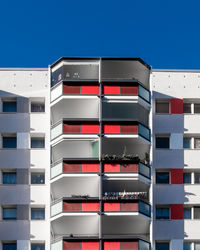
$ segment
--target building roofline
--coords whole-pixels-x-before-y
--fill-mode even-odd
[[[193,69],[195,70],[191,69],[152,69],[152,73],[155,72],[180,72],[185,73],[183,72],[190,73],[190,72],[193,73],[200,73],[200,69]]]
[[[60,58],[55,62],[51,65],[50,64],[50,68],[54,67],[57,64],[64,60],[92,60],[90,61],[97,60],[101,60],[99,59],[106,60],[127,60],[138,61],[148,68],[150,70],[151,70],[151,66],[149,65],[140,58],[138,57],[62,57]]]
[[[9,67],[11,68],[0,68],[0,71],[48,71],[48,68],[15,68]]]

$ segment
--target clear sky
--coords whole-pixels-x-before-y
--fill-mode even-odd
[[[159,68],[200,69],[200,1],[173,0],[53,0],[17,0],[2,0],[0,4],[0,67],[46,67],[62,56],[95,56],[140,57],[154,68]]]

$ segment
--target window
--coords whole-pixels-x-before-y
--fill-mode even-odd
[[[196,184],[200,184],[200,173],[194,173],[195,183]]]
[[[194,243],[194,250],[200,250],[200,243],[198,242],[199,243]]]
[[[186,184],[191,184],[191,173],[183,173],[183,183]]]
[[[16,184],[17,180],[16,179],[16,172],[3,172],[2,175],[2,183],[5,184]]]
[[[16,101],[3,101],[3,112],[17,112],[17,105]]]
[[[44,148],[45,146],[45,139],[41,137],[31,137],[31,148]]]
[[[32,173],[31,174],[31,184],[45,184],[45,174],[43,173],[38,173],[34,172]]]
[[[183,148],[187,148],[185,149],[190,148],[191,148],[191,138],[185,138],[187,137],[183,138]]]
[[[16,148],[17,146],[17,139],[18,138],[14,137],[3,136],[3,146],[2,144],[3,148]]]
[[[200,219],[200,207],[194,207],[194,219]]]
[[[12,208],[10,207],[6,207],[4,208],[3,209],[3,217],[2,215],[3,220],[16,220],[17,218],[17,209],[13,207]]]
[[[191,113],[191,104],[189,103],[183,103],[183,113]]]
[[[2,244],[3,248],[2,250],[17,250],[17,244],[15,243],[4,243]]]
[[[169,137],[156,137],[156,148],[167,148],[165,149],[169,148]]]
[[[156,183],[159,184],[169,184],[169,172],[156,172]]]
[[[200,138],[194,138],[194,148],[196,149],[200,149]]]
[[[166,100],[156,100],[156,113],[165,114],[169,114],[169,102],[168,100],[164,101]]]
[[[32,102],[31,105],[31,112],[45,112],[45,104],[44,103],[40,103]]]
[[[158,207],[157,207],[156,210],[156,219],[169,219],[169,213],[170,215],[169,208],[165,207],[160,208]]]
[[[184,242],[184,245],[183,250],[191,250],[191,243],[189,242]]]
[[[169,250],[169,243],[167,242],[156,242],[156,250]]]
[[[34,220],[44,220],[45,218],[45,209],[43,208],[31,208],[31,219]]]
[[[199,114],[200,112],[200,104],[194,104],[194,113],[195,113]]]
[[[191,208],[184,208],[183,213],[184,213],[183,217],[185,218],[183,219],[191,219]]]
[[[32,243],[31,246],[31,250],[45,250],[45,244],[39,243]]]

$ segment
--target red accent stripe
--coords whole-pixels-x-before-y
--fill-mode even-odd
[[[134,242],[121,242],[120,245],[120,250],[138,250],[138,242],[136,241]]]
[[[97,124],[83,124],[82,127],[82,133],[99,133],[99,125]]]
[[[183,99],[173,98],[171,98],[170,103],[171,110],[171,114],[182,114],[183,112]]]
[[[183,169],[172,169],[170,170],[171,180],[171,184],[183,184]]]
[[[138,93],[138,86],[125,86],[123,87],[122,85],[121,90],[121,94],[124,95],[137,95]]]
[[[99,250],[99,242],[82,242],[82,250]]]
[[[113,203],[106,202],[103,204],[104,210],[105,211],[120,211],[120,203],[113,202]]]
[[[81,248],[81,243],[79,242],[71,242],[63,241],[63,250],[80,250]]]
[[[75,86],[77,85],[73,86],[63,85],[63,94],[80,94],[80,86]]]
[[[81,126],[80,125],[72,124],[63,124],[63,133],[80,133],[81,129]]]
[[[103,93],[106,94],[120,94],[120,87],[118,86],[105,86],[104,84],[103,89]]]
[[[120,164],[104,164],[104,172],[120,172]]]
[[[99,203],[97,202],[89,202],[85,203],[82,203],[82,211],[99,211]]]
[[[104,242],[104,250],[120,250],[120,242]]]
[[[87,164],[82,164],[82,172],[99,172],[99,164],[97,163],[98,164],[89,163]]]
[[[120,125],[117,125],[114,124],[110,125],[104,125],[103,127],[104,129],[104,133],[120,133]]]
[[[63,211],[81,211],[81,203],[77,203],[67,202],[63,201]]]
[[[129,172],[138,173],[138,165],[136,164],[123,164],[125,165],[121,165],[121,172]]]
[[[121,133],[125,133],[138,134],[138,126],[136,125],[121,125]]]
[[[63,163],[63,171],[64,173],[71,172],[81,172],[81,164],[71,164]]]
[[[138,203],[121,203],[121,211],[133,211],[137,212],[138,210]]]
[[[179,220],[183,219],[183,204],[171,204],[171,219],[174,220]]]
[[[99,87],[97,86],[82,86],[81,89],[81,93],[84,94],[97,94],[98,96],[99,92]]]

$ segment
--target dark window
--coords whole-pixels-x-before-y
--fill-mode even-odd
[[[169,184],[169,172],[157,172],[156,175],[156,183],[159,184]]]
[[[17,212],[16,208],[3,208],[3,220],[16,220],[17,218]]]
[[[189,103],[183,103],[183,113],[191,113],[191,104]]]
[[[191,250],[191,243],[187,242],[187,244],[185,241],[183,250]]]
[[[196,149],[200,149],[200,138],[194,138],[194,148]]]
[[[45,218],[45,209],[43,208],[31,208],[31,219],[34,220],[44,220]]]
[[[156,113],[160,113],[163,114],[161,113],[169,114],[169,102],[167,101],[156,101]]]
[[[191,138],[183,138],[183,148],[187,148],[185,149],[190,148],[191,148]]]
[[[43,173],[31,173],[31,184],[45,184],[45,174]]]
[[[3,243],[3,250],[17,250],[17,244],[15,243]]]
[[[194,219],[200,219],[200,207],[194,207]]]
[[[191,219],[191,208],[184,208],[183,213],[184,211],[184,219]]]
[[[195,180],[195,184],[200,184],[200,173],[196,173],[194,174]]]
[[[3,137],[3,148],[16,148],[17,146],[17,138],[15,137]]]
[[[194,104],[194,113],[200,113],[200,104]]]
[[[3,172],[2,177],[3,175],[3,184],[16,184],[16,172]]]
[[[163,243],[159,242],[156,242],[156,250],[169,250],[169,243],[165,243],[161,242]]]
[[[40,244],[32,243],[31,246],[31,250],[45,250],[45,244]]]
[[[31,103],[31,112],[45,112],[45,107],[44,103]]]
[[[31,148],[44,148],[45,146],[45,139],[43,138],[36,137],[32,137],[31,140]]]
[[[156,208],[156,219],[169,219],[169,208]]]
[[[183,173],[183,183],[186,184],[191,184],[191,173]]]
[[[169,137],[156,137],[156,148],[169,148]]]
[[[9,101],[11,102],[7,101],[3,101],[3,112],[17,112],[17,103],[14,101]]]

